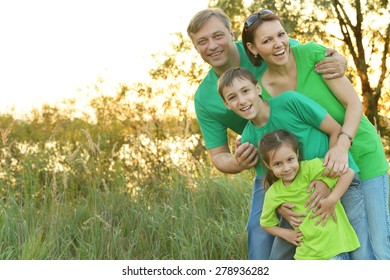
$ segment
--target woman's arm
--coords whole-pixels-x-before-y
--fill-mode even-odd
[[[339,139],[339,134],[341,130],[341,126],[327,113],[320,126],[320,130],[321,130],[329,136],[329,149],[324,159],[324,166],[326,166],[324,176],[334,177],[339,176],[347,172],[348,168],[348,147],[340,141],[338,141],[341,137]]]
[[[343,106],[346,110],[342,130],[345,134],[341,134],[339,139],[343,144],[346,147],[350,148],[351,142],[348,136],[354,138],[360,124],[361,119],[363,112],[363,107],[361,102],[357,94],[349,80],[345,76],[340,78],[331,80],[324,80],[334,95]]]
[[[277,226],[267,227],[263,227],[262,225],[262,229],[268,233],[274,236],[276,236],[282,238],[296,246],[300,246],[300,243],[304,240],[302,239],[303,233],[299,230],[287,229]]]

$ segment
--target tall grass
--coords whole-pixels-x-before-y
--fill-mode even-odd
[[[33,183],[40,181],[33,172],[27,173],[23,179],[17,178],[26,184],[21,193],[14,193],[11,189],[0,202],[1,213],[0,218],[0,259],[166,259],[245,259],[247,254],[246,223],[251,193],[250,176],[244,174],[239,176],[231,177],[220,175],[215,177],[207,174],[192,182],[176,170],[172,170],[171,183],[163,185],[156,184],[152,188],[140,190],[136,195],[122,191],[106,191],[93,184],[87,185],[77,199],[67,197],[66,192],[56,190],[53,183],[45,188]]]

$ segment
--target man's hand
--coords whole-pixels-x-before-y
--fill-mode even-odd
[[[320,200],[325,198],[328,197],[331,192],[330,188],[322,181],[313,180],[310,184],[308,188],[308,192],[310,193],[314,189],[313,193],[311,195],[305,204],[305,208],[309,206],[308,211],[314,210],[312,211],[316,212],[319,206],[319,204]]]
[[[248,142],[241,144],[241,139],[238,139],[235,144],[236,149],[235,152],[234,156],[242,170],[249,169],[255,166],[259,160],[259,156],[257,150],[255,146]]]
[[[277,208],[277,212],[287,221],[288,221],[291,226],[295,228],[297,227],[302,223],[302,219],[299,218],[304,217],[307,215],[304,213],[297,213],[292,210],[294,207],[294,205],[289,203],[283,203],[282,205]]]
[[[344,76],[347,68],[347,62],[346,58],[341,55],[335,50],[331,48],[328,48],[325,53],[325,58],[317,63],[315,66],[315,72],[322,74],[323,79],[332,79],[339,78]]]

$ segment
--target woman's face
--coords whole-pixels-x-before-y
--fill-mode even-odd
[[[280,22],[277,19],[272,21],[266,21],[261,24],[255,31],[254,38],[254,44],[248,43],[247,45],[249,49],[253,54],[257,54],[261,56],[268,65],[282,65],[288,62],[289,54],[289,39],[287,34]]]

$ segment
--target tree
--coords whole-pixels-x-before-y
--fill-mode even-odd
[[[390,19],[389,4],[387,0],[365,1],[358,0],[342,1],[338,0],[324,1],[315,0],[314,4],[327,14],[327,19],[328,23],[335,22],[338,24],[341,36],[333,33],[333,37],[344,42],[346,49],[351,56],[353,60],[355,70],[360,82],[360,87],[365,111],[364,112],[368,119],[382,131],[386,128],[386,123],[382,121],[379,113],[380,101],[386,93],[389,94],[389,83],[390,75],[388,64],[390,61],[390,52],[389,48],[390,38]]]

